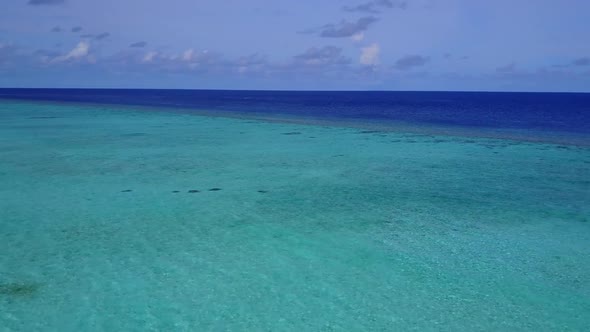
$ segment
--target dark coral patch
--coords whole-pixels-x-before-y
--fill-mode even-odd
[[[220,188],[213,188],[209,189],[209,191],[219,191],[223,189]]]
[[[128,189],[124,190],[120,191],[122,192],[131,192],[134,190]]]
[[[37,283],[26,283],[19,282],[15,283],[0,283],[0,295],[15,296],[23,297],[32,296],[38,292],[41,285]]]
[[[201,190],[191,189],[193,190],[188,190],[188,193],[199,193],[200,191]]]
[[[256,192],[263,193],[268,193],[268,191],[266,190],[259,190]]]
[[[285,132],[287,133],[282,133],[282,135],[299,135],[303,133],[300,132]]]
[[[181,191],[175,190],[173,191],[171,192],[173,193],[178,193]]]

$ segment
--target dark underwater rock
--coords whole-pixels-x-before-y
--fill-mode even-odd
[[[41,286],[39,283],[34,283],[16,282],[14,283],[0,283],[0,295],[3,295],[17,297],[27,297],[35,295],[39,290]]]

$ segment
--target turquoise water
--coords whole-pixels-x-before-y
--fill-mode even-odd
[[[352,128],[304,125],[145,111],[113,106],[104,107],[0,101],[0,331],[346,331],[439,330],[450,331],[583,331],[590,325],[590,147],[484,138],[369,131]]]

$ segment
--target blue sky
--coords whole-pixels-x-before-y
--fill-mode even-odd
[[[525,91],[590,91],[590,0],[324,0],[320,1],[246,0],[3,0],[0,10],[0,87],[100,87],[334,90],[447,90]]]

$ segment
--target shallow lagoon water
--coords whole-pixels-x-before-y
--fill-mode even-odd
[[[583,330],[590,326],[590,151],[589,147],[498,139],[364,130],[356,128],[305,125],[138,110],[119,106],[98,106],[0,101],[0,328],[10,331],[148,330],[349,331],[433,330],[460,331],[535,330],[540,331]]]

